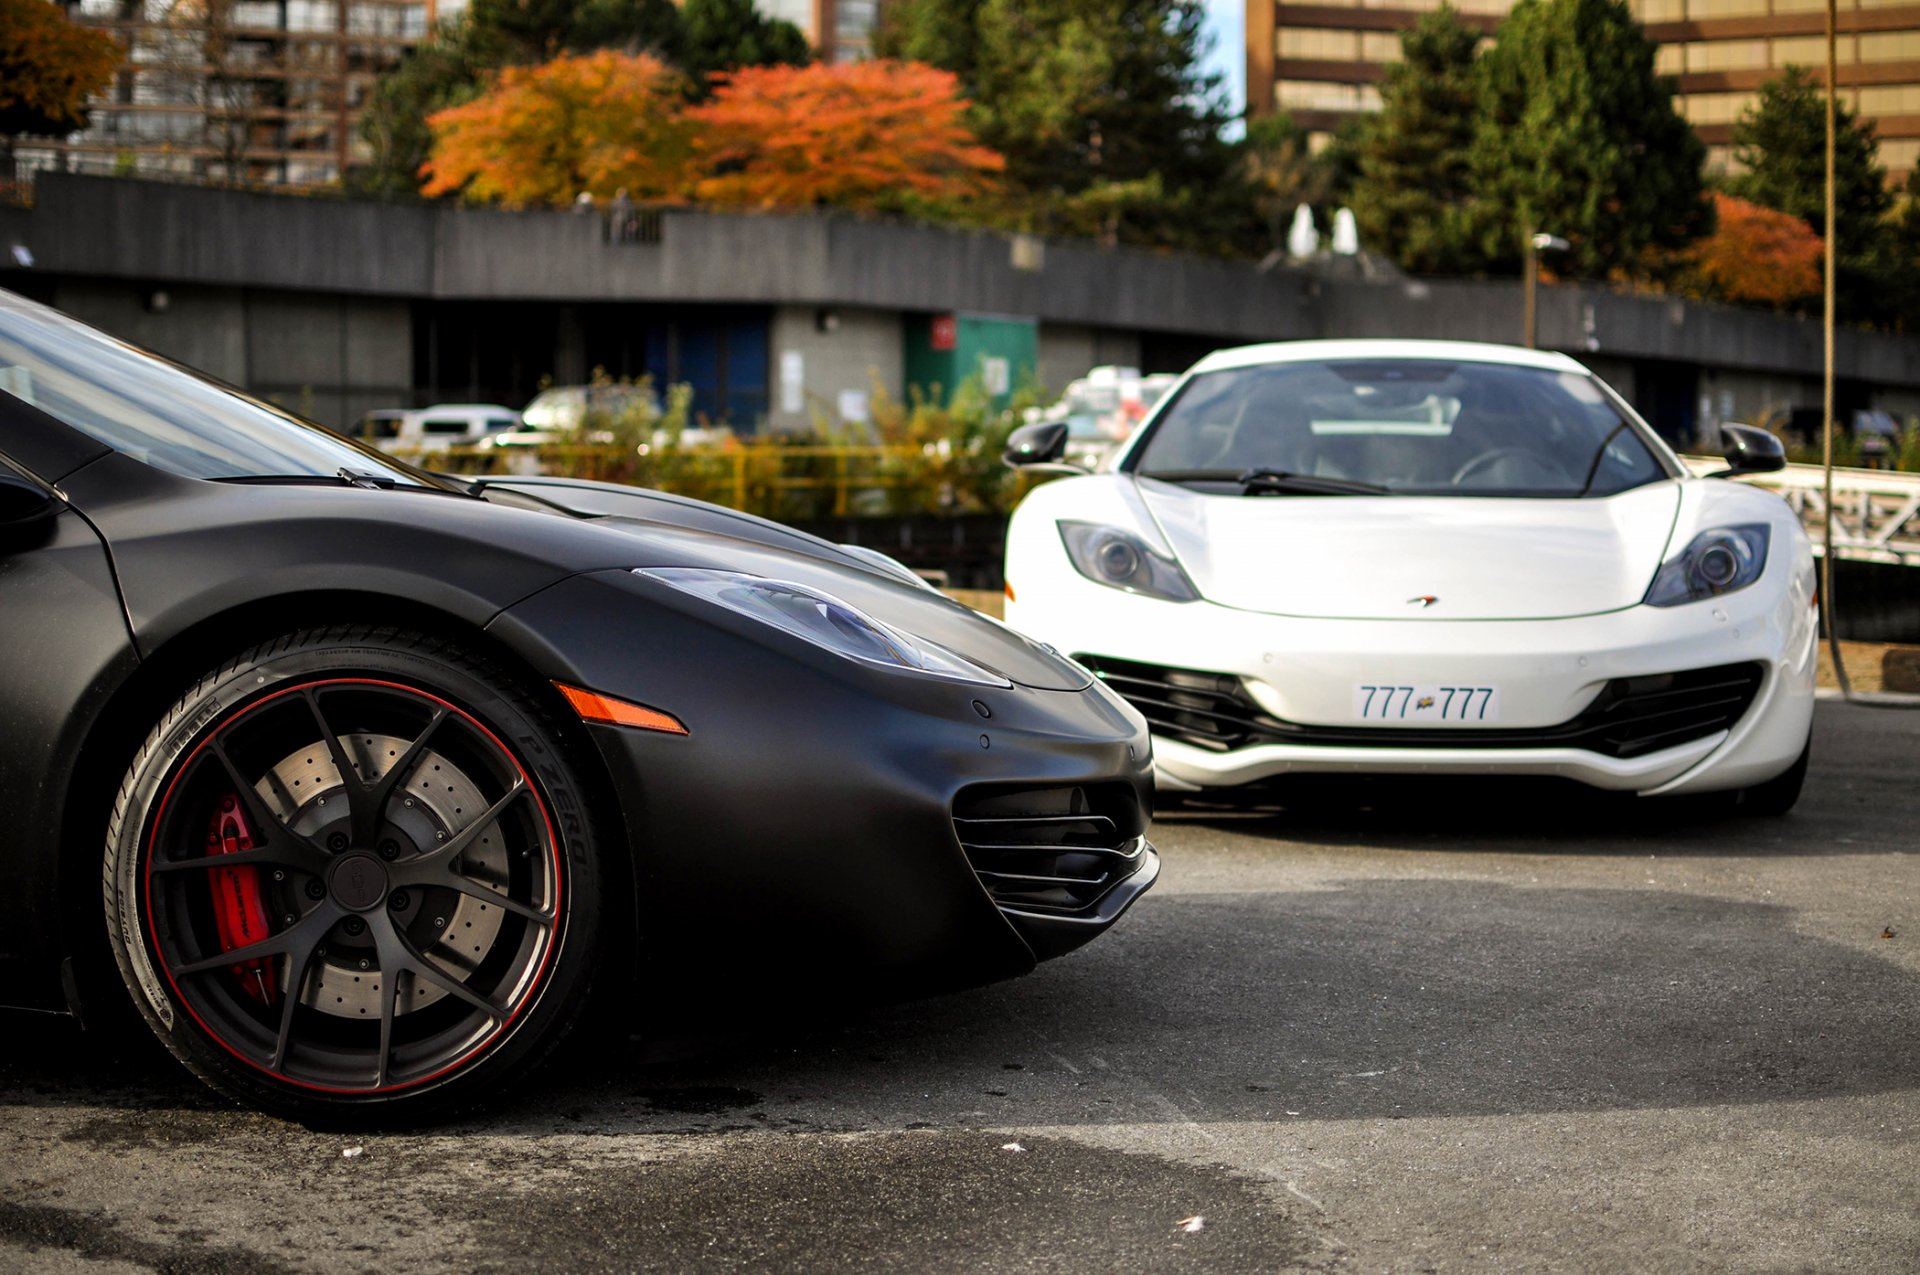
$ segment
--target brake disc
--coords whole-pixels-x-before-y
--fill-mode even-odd
[[[412,892],[406,907],[395,912],[426,960],[456,980],[466,980],[485,958],[498,934],[504,913],[455,890],[441,888]],[[415,846],[426,850],[456,835],[487,809],[488,801],[471,779],[443,755],[428,750],[421,755],[407,784],[389,799],[388,823]],[[345,816],[347,796],[330,750],[319,740],[288,755],[255,785],[270,809],[296,834],[313,837]],[[379,1020],[381,977],[371,939],[337,930],[311,964],[300,1002],[331,1016]],[[356,734],[339,738],[362,783],[378,781],[405,751],[411,741],[382,735]],[[499,828],[485,831],[460,857],[463,874],[499,893],[507,892],[508,854]],[[449,994],[437,984],[415,977],[409,994],[396,1007],[397,1015],[428,1007]]]

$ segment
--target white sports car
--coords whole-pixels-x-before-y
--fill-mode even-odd
[[[1266,345],[1217,352],[1196,364],[1120,451],[1110,471],[1051,482],[1031,492],[1012,517],[1006,554],[1007,621],[1088,666],[1150,720],[1163,792],[1234,788],[1301,773],[1549,775],[1640,794],[1736,792],[1747,810],[1781,814],[1797,800],[1806,769],[1814,690],[1818,593],[1808,537],[1782,499],[1742,484],[1694,476],[1616,393],[1569,357],[1514,348],[1451,342],[1347,341]],[[1729,474],[1781,468],[1781,446],[1762,430],[1727,426]],[[1062,426],[1041,423],[1013,435],[1008,461],[1057,469]]]

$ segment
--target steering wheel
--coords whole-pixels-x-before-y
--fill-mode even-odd
[[[1501,460],[1515,458],[1528,462],[1537,469],[1544,470],[1551,466],[1530,450],[1517,446],[1501,446],[1482,453],[1470,459],[1457,469],[1450,480],[1451,485],[1460,485],[1473,475]]]

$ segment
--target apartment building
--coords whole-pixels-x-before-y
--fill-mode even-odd
[[[62,0],[74,20],[112,32],[128,52],[112,86],[90,106],[92,126],[71,138],[23,143],[18,158],[28,168],[269,184],[312,185],[331,182],[364,154],[357,127],[360,110],[378,77],[398,64],[406,51],[424,38],[443,11],[435,0]]]
[[[1633,11],[1659,46],[1657,69],[1676,78],[1677,105],[1708,146],[1710,166],[1729,166],[1733,124],[1754,101],[1757,89],[1788,66],[1825,67],[1825,0],[1629,0]],[[1248,103],[1254,113],[1283,110],[1314,132],[1330,132],[1353,115],[1378,109],[1383,68],[1399,56],[1399,35],[1440,0],[1318,0],[1310,4],[1248,0],[1246,18]],[[1840,0],[1837,80],[1847,104],[1876,125],[1882,162],[1897,179],[1920,162],[1920,3]],[[1491,36],[1512,0],[1456,0],[1463,19]]]

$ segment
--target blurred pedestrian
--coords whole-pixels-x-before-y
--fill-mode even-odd
[[[632,242],[636,236],[637,220],[634,203],[629,196],[626,188],[622,187],[617,189],[610,206],[610,217],[615,241],[621,243]]]

